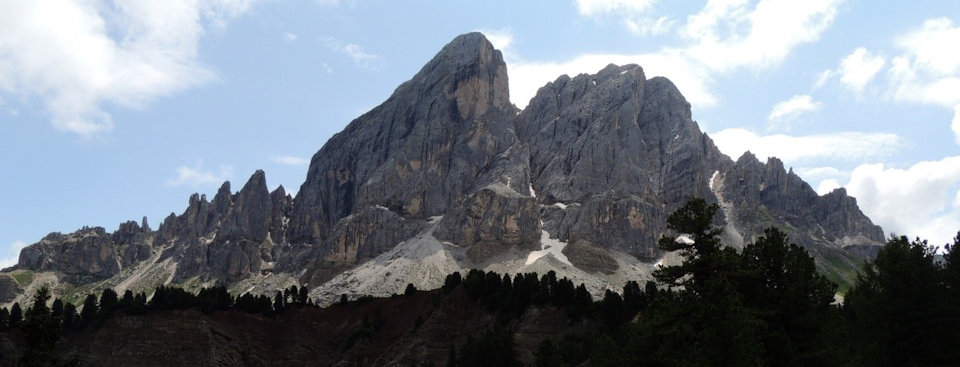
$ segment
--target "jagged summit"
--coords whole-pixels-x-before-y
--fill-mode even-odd
[[[359,117],[325,143],[311,159],[306,179],[293,199],[282,186],[269,193],[264,172],[257,170],[236,194],[226,181],[210,202],[204,195],[192,195],[183,213],[168,216],[156,231],[135,222],[125,223],[113,234],[90,230],[49,237],[24,249],[16,271],[35,271],[50,282],[83,286],[149,290],[160,284],[227,284],[233,292],[270,293],[293,284],[309,287],[313,298],[328,302],[345,294],[392,294],[410,282],[420,289],[438,287],[449,272],[473,268],[509,273],[552,270],[584,284],[595,294],[622,287],[624,280],[647,280],[657,264],[672,261],[657,247],[668,214],[692,197],[701,197],[723,209],[717,221],[727,246],[742,247],[771,225],[787,229],[793,241],[810,250],[821,269],[837,282],[851,282],[850,272],[883,241],[883,234],[841,189],[821,197],[774,157],[762,163],[749,151],[735,161],[722,154],[692,118],[690,105],[674,84],[664,77],[647,78],[640,65],[608,65],[595,74],[563,75],[541,88],[522,112],[509,102],[507,69],[500,52],[479,32],[455,37],[383,103]],[[26,284],[0,293],[22,297],[38,284]]]
[[[442,214],[472,190],[471,182],[494,157],[515,142],[511,118],[516,113],[509,101],[506,68],[501,55],[480,33],[471,33],[456,38],[446,46],[410,80],[402,84],[384,103],[350,123],[344,131],[331,138],[312,158],[306,181],[298,192],[288,237],[293,242],[316,242],[324,238],[338,221],[364,205],[382,205],[396,212],[423,218]]]

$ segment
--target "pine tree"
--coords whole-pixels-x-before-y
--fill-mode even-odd
[[[67,302],[64,307],[63,316],[62,322],[64,330],[73,330],[79,321],[79,316],[77,312],[76,306],[72,303]]]
[[[19,303],[14,303],[10,310],[9,327],[13,329],[18,327],[23,318],[23,312]]]
[[[411,283],[410,284],[409,282],[404,291],[404,295],[408,297],[411,296],[415,295],[417,291],[416,287]]]
[[[535,353],[535,360],[534,365],[537,367],[560,367],[562,364],[561,355],[555,344],[549,339],[545,338],[540,343]]]
[[[938,365],[955,363],[956,359],[947,359],[945,355],[956,354],[956,348],[945,348],[933,341],[944,340],[953,344],[958,339],[956,330],[950,330],[944,321],[956,313],[956,306],[945,305],[942,298],[945,288],[940,281],[942,277],[941,269],[933,262],[934,248],[921,240],[910,241],[904,236],[891,238],[877,256],[873,263],[866,265],[845,300],[845,308],[851,324],[854,353],[859,365],[880,366]],[[952,336],[953,340],[947,341],[946,336]]]
[[[26,347],[19,361],[20,366],[42,366],[53,365],[57,362],[53,353],[54,347],[60,335],[60,323],[52,316],[50,308],[46,304],[51,297],[48,287],[41,287],[34,296],[33,303],[20,327],[23,332]]]
[[[701,291],[704,285],[708,283],[715,274],[724,269],[718,269],[719,261],[718,257],[721,252],[719,235],[723,232],[711,224],[719,208],[717,204],[707,204],[703,199],[695,198],[690,200],[667,218],[667,228],[674,232],[674,236],[664,236],[659,241],[659,247],[666,251],[678,251],[686,260],[680,265],[663,267],[654,272],[654,276],[659,281],[669,286],[683,286],[687,289],[696,292]]]
[[[84,301],[83,306],[80,313],[81,323],[84,325],[86,325],[93,321],[98,312],[97,297],[92,294],[88,294]]]

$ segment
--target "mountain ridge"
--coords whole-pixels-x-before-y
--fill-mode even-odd
[[[793,239],[816,258],[818,266],[836,282],[849,282],[858,263],[874,254],[884,235],[840,188],[822,197],[774,157],[763,163],[748,152],[735,161],[723,154],[692,118],[690,105],[668,78],[647,78],[639,65],[609,65],[595,74],[563,75],[541,88],[523,111],[509,103],[507,68],[501,54],[481,33],[469,33],[453,39],[410,80],[401,84],[385,102],[354,120],[325,143],[311,159],[306,179],[294,198],[282,186],[269,193],[264,172],[257,170],[236,194],[225,181],[211,202],[204,195],[192,194],[184,213],[169,215],[155,232],[146,225],[124,224],[111,235],[98,226],[66,235],[50,235],[22,250],[18,264],[0,277],[2,304],[24,297],[38,281],[56,285],[53,293],[78,292],[116,285],[148,290],[160,284],[199,286],[214,283],[229,285],[233,292],[268,292],[293,284],[310,287],[313,296],[326,302],[358,288],[389,295],[410,282],[422,289],[438,286],[447,272],[474,267],[509,272],[554,270],[586,282],[594,294],[620,289],[624,279],[647,278],[657,264],[677,261],[657,248],[656,240],[665,233],[665,216],[690,198],[701,197],[724,208],[722,217],[715,219],[728,246],[741,247],[771,225],[787,229]],[[562,246],[567,263],[549,254],[527,265],[526,255],[549,245]],[[23,285],[16,277],[29,272],[34,280]]]

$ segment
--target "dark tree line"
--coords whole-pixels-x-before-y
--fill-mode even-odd
[[[697,365],[724,366],[945,366],[960,364],[960,276],[960,232],[949,247],[942,263],[934,262],[934,249],[924,241],[892,237],[873,262],[866,265],[842,304],[834,301],[836,286],[818,273],[813,259],[800,247],[790,243],[785,233],[772,227],[741,252],[720,247],[719,230],[711,226],[718,207],[695,198],[668,218],[668,227],[674,234],[659,241],[662,249],[681,252],[686,261],[679,265],[662,268],[654,274],[662,289],[652,288],[636,297],[628,296],[638,291],[632,284],[625,287],[622,298],[610,291],[596,306],[597,317],[606,327],[583,344],[588,351],[572,355],[559,345],[562,341],[545,340],[535,352],[537,366],[569,366],[585,364],[595,366],[686,366]],[[628,298],[639,299],[639,312],[632,322],[628,311]],[[676,240],[680,234],[693,241]]]

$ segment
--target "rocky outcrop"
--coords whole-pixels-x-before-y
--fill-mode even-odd
[[[23,289],[19,283],[12,276],[5,274],[0,273],[0,303],[7,303],[13,301],[17,296],[23,292]]]
[[[25,247],[21,252],[18,263],[18,267],[38,271],[55,271],[84,280],[108,278],[121,270],[121,266],[117,250],[117,245],[109,234],[101,227],[85,228],[68,235],[56,233],[48,235],[38,243]]]
[[[271,227],[272,212],[271,207],[272,201],[266,183],[265,176],[263,170],[258,170],[250,178],[240,191],[234,196],[229,209],[216,233],[215,241],[221,243],[225,242],[246,240],[258,243],[262,242],[266,239]]]
[[[761,163],[752,153],[748,152],[739,158],[730,170],[723,173],[723,197],[736,208],[736,220],[746,238],[751,239],[762,233],[763,229],[772,226],[785,228],[792,232],[802,231],[803,236],[793,236],[794,241],[809,243],[811,238],[820,238],[841,247],[844,238],[855,239],[857,244],[875,244],[884,242],[883,230],[871,222],[857,207],[855,199],[847,196],[845,190],[839,189],[821,197],[797,175],[785,169],[782,162],[774,157],[769,158],[766,164]]]
[[[287,194],[282,185],[270,193],[270,206],[271,210],[269,222],[270,223],[269,230],[272,242],[276,243],[280,243],[284,241],[287,228],[287,222],[292,210],[293,200],[291,196]]]
[[[528,251],[536,249],[540,239],[539,208],[534,197],[520,194],[504,184],[497,183],[487,186],[472,195],[448,215],[444,216],[434,235],[438,239],[468,246],[480,244],[506,246],[515,246]]]

